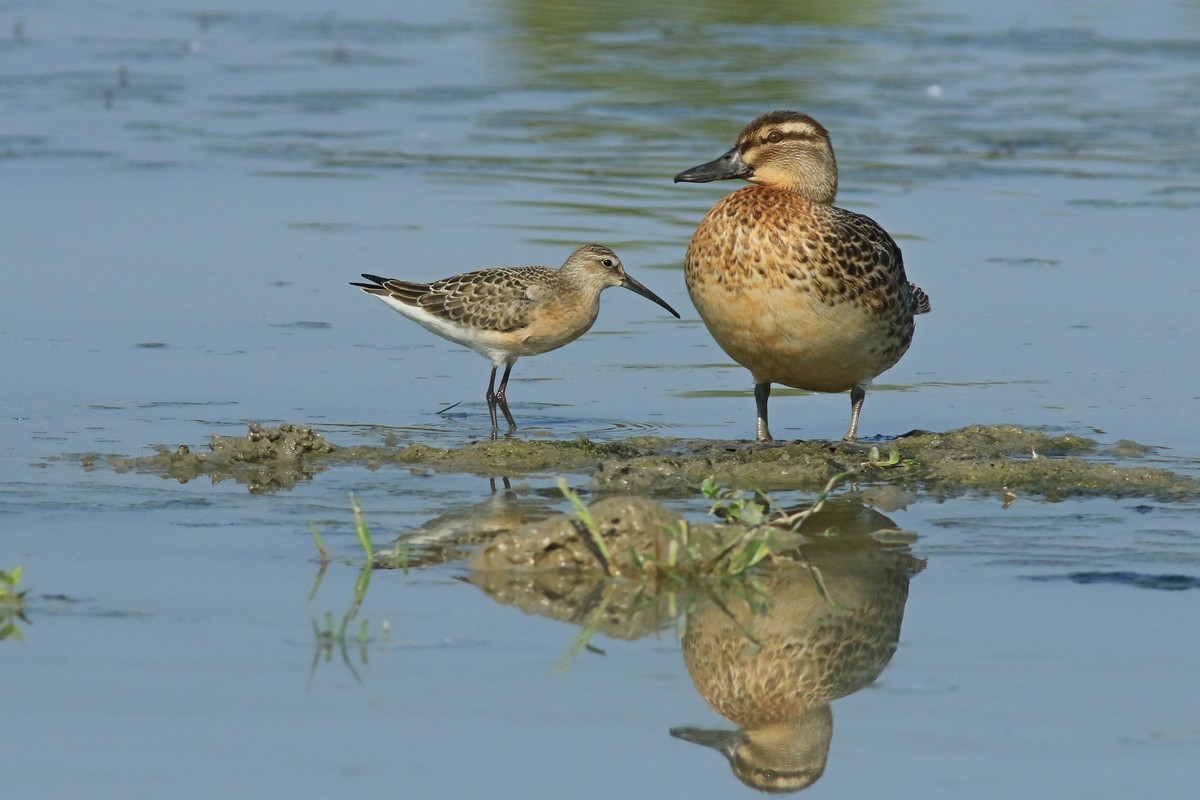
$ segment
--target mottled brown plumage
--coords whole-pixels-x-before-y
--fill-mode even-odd
[[[675,181],[698,182],[741,177],[757,185],[735,191],[717,203],[700,224],[685,255],[685,282],[698,312],[722,350],[753,373],[758,414],[757,439],[770,442],[766,405],[773,382],[811,391],[851,393],[852,413],[846,440],[854,440],[866,384],[896,363],[908,348],[914,331],[913,316],[930,310],[928,296],[906,278],[900,249],[886,231],[870,218],[832,206],[837,190],[837,165],[827,131],[809,116],[791,111],[775,111],[756,119],[741,132],[734,147],[717,159],[678,174]]]
[[[795,791],[809,786],[823,775],[833,730],[831,703],[876,681],[897,648],[910,579],[925,566],[905,548],[882,544],[869,534],[895,525],[888,517],[849,500],[832,500],[803,523],[802,532],[837,531],[837,536],[814,535],[802,551],[808,563],[774,568],[762,576],[755,594],[719,595],[697,601],[689,611],[682,646],[686,667],[699,693],[714,710],[740,727],[735,731],[682,727],[671,730],[675,737],[714,748],[726,756],[736,777],[754,788],[772,792]]]
[[[433,333],[473,349],[493,362],[487,395],[493,438],[498,430],[497,407],[503,414],[511,431],[517,426],[508,408],[505,393],[512,366],[519,357],[545,353],[569,343],[588,331],[598,316],[600,293],[607,287],[623,286],[655,302],[678,318],[679,314],[659,297],[626,273],[620,260],[611,249],[598,245],[585,245],[577,249],[559,269],[542,266],[489,269],[467,273],[426,284],[363,274],[370,283],[352,283]],[[498,392],[494,387],[498,366],[506,366]]]

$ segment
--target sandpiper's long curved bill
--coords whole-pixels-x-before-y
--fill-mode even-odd
[[[679,313],[661,298],[639,282],[626,273],[620,285],[637,293],[661,306],[677,318],[681,318]]]
[[[679,173],[674,177],[674,182],[708,182],[719,180],[750,177],[754,171],[752,167],[744,161],[739,149],[735,146],[716,159],[694,167]]]

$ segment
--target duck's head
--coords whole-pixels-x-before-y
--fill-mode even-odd
[[[828,131],[812,117],[795,111],[778,110],[762,115],[744,128],[731,149],[716,159],[684,171],[675,176],[675,182],[707,182],[724,179],[741,178],[760,185],[790,189],[814,202],[832,204],[837,192],[837,166]]]

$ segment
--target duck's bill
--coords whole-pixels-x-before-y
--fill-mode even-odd
[[[743,160],[738,148],[734,147],[715,160],[694,167],[679,173],[674,178],[674,182],[709,182],[717,180],[740,178],[749,178],[753,173],[753,169]]]
[[[622,287],[629,289],[654,302],[669,312],[677,318],[681,318],[679,313],[661,298],[635,279],[626,274],[621,284]]]
[[[670,729],[670,735],[675,738],[714,749],[732,759],[737,747],[748,742],[748,737],[740,731],[703,729],[691,727],[678,727]]]

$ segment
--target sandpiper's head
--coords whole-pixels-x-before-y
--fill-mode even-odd
[[[680,314],[653,292],[627,274],[621,261],[612,250],[604,246],[589,243],[580,247],[574,251],[561,268],[563,273],[570,278],[586,286],[595,287],[597,292],[609,287],[620,286],[631,290],[656,303],[678,318]]]
[[[760,185],[785,188],[795,191],[813,202],[831,204],[837,193],[837,164],[827,130],[812,117],[795,111],[778,110],[762,115],[744,128],[731,149],[717,159],[684,171],[675,176],[675,182],[706,182],[724,179],[741,178]]]

